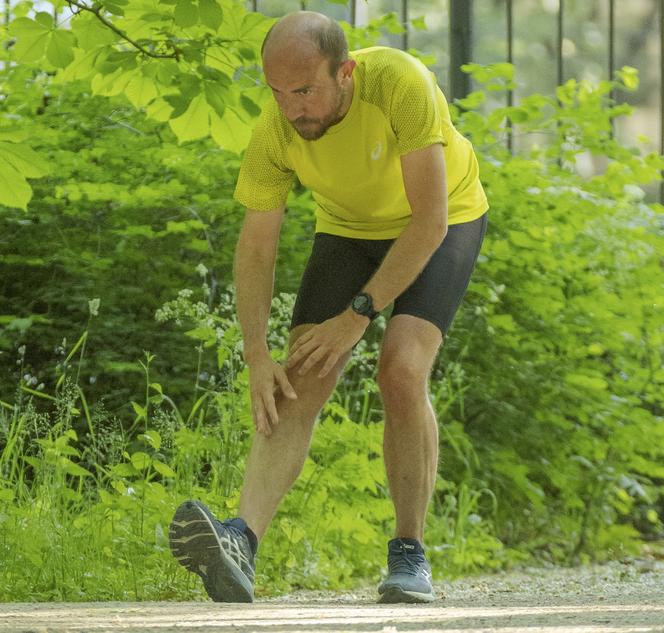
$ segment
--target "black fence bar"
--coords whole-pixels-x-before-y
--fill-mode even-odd
[[[258,10],[258,0],[252,0],[252,10],[253,12],[257,12]]]
[[[349,21],[352,26],[356,26],[357,0],[351,0],[349,7],[350,17]]]
[[[470,77],[461,70],[461,66],[468,63],[472,60],[472,28],[473,0],[450,0],[450,68],[449,91],[451,100],[463,98],[469,94],[471,89]]]
[[[408,50],[409,46],[409,27],[408,23],[409,17],[409,4],[408,0],[402,0],[401,7],[401,21],[405,30],[402,35],[402,50]]]
[[[660,0],[659,6],[660,18],[660,154],[664,155],[664,0]],[[660,204],[664,204],[664,180],[660,184]],[[661,175],[664,178],[664,170]]]
[[[507,52],[507,63],[514,64],[513,51],[513,44],[514,40],[513,35],[513,0],[506,0],[506,18]],[[511,119],[508,118],[507,123],[507,147],[511,154],[513,152],[513,129]],[[510,88],[507,93],[507,103],[508,107],[512,107],[514,104],[514,91]]]
[[[609,17],[608,21],[609,31],[608,56],[608,77],[609,81],[612,81],[614,77],[615,65],[615,0],[609,0]],[[616,97],[615,91],[611,90],[609,94],[610,99],[613,103]],[[612,118],[611,123],[611,136],[613,137],[615,130],[614,120]]]
[[[608,60],[608,75],[609,81],[612,81],[614,77],[615,65],[615,0],[609,0],[609,37]]]
[[[558,86],[562,85],[564,78],[563,51],[564,27],[564,0],[559,0],[558,20],[557,29],[558,36],[557,49],[557,84]]]

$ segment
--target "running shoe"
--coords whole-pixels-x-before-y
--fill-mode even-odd
[[[378,588],[380,603],[419,603],[430,602],[437,599],[433,592],[431,569],[425,557],[423,548],[416,540],[395,538],[388,542],[388,577]]]
[[[169,534],[170,548],[176,559],[188,570],[199,575],[210,598],[217,602],[253,602],[255,570],[254,555],[245,532],[246,524],[242,518],[235,518],[223,522],[217,519],[204,504],[198,501],[186,501],[179,506],[170,525]]]

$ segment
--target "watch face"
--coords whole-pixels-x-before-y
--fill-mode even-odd
[[[361,314],[366,314],[369,310],[369,298],[365,295],[361,294],[354,297],[352,304],[353,309],[357,312]]]

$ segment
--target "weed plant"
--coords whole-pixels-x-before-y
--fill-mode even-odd
[[[628,110],[609,101],[610,91],[634,87],[635,75],[625,68],[615,81],[594,86],[573,80],[560,88],[555,100],[533,94],[517,107],[481,112],[487,91],[498,93],[514,85],[511,66],[468,67],[485,89],[467,98],[455,114],[458,126],[478,147],[482,174],[492,204],[489,233],[466,299],[433,371],[430,388],[440,425],[441,462],[427,527],[427,540],[435,575],[443,577],[501,568],[526,560],[570,564],[638,553],[644,538],[660,538],[664,472],[662,282],[662,206],[645,203],[641,186],[659,177],[663,158],[620,146],[611,134],[611,121]],[[169,360],[178,385],[174,393],[155,367],[162,359],[154,353],[114,361],[105,385],[121,373],[122,393],[133,393],[124,408],[108,408],[103,398],[87,398],[93,391],[90,357],[106,309],[115,329],[125,306],[90,300],[84,333],[57,346],[52,380],[43,364],[33,369],[26,326],[11,347],[9,325],[0,343],[15,353],[3,370],[15,376],[13,395],[0,402],[0,600],[205,599],[200,582],[182,569],[168,552],[167,528],[174,509],[186,498],[200,498],[221,516],[235,514],[252,427],[241,339],[231,292],[222,290],[211,267],[197,267],[202,285],[194,290],[151,289],[150,306],[161,292],[170,298],[157,312],[158,331],[167,332],[181,357]],[[285,500],[260,549],[258,591],[262,594],[301,587],[338,588],[377,578],[383,566],[385,542],[392,533],[392,513],[382,461],[382,407],[373,374],[384,321],[380,320],[360,345],[320,419],[302,476]],[[293,296],[279,293],[274,302],[268,340],[276,360],[284,360]],[[502,143],[507,133],[548,135],[549,143],[514,157]],[[580,154],[589,154],[608,165],[600,175],[583,179],[574,168]],[[288,246],[302,242],[302,221],[289,218],[284,229]],[[198,224],[167,231],[176,253],[180,239],[190,240]],[[298,192],[294,209],[310,211],[311,200]],[[193,378],[182,387],[183,368],[193,368]],[[134,226],[131,239],[144,235]]]

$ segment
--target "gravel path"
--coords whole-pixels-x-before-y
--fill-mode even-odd
[[[439,587],[446,596],[431,605],[375,605],[373,588],[349,593],[305,592],[277,598],[261,599],[251,605],[216,604],[209,602],[187,603],[160,603],[0,604],[0,632],[25,633],[105,632],[166,633],[187,630],[203,633],[222,632],[247,633],[251,631],[308,632],[358,632],[441,631],[463,633],[489,632],[510,633],[664,633],[664,563],[652,561],[633,561],[628,563],[577,569],[533,569],[456,581]]]

